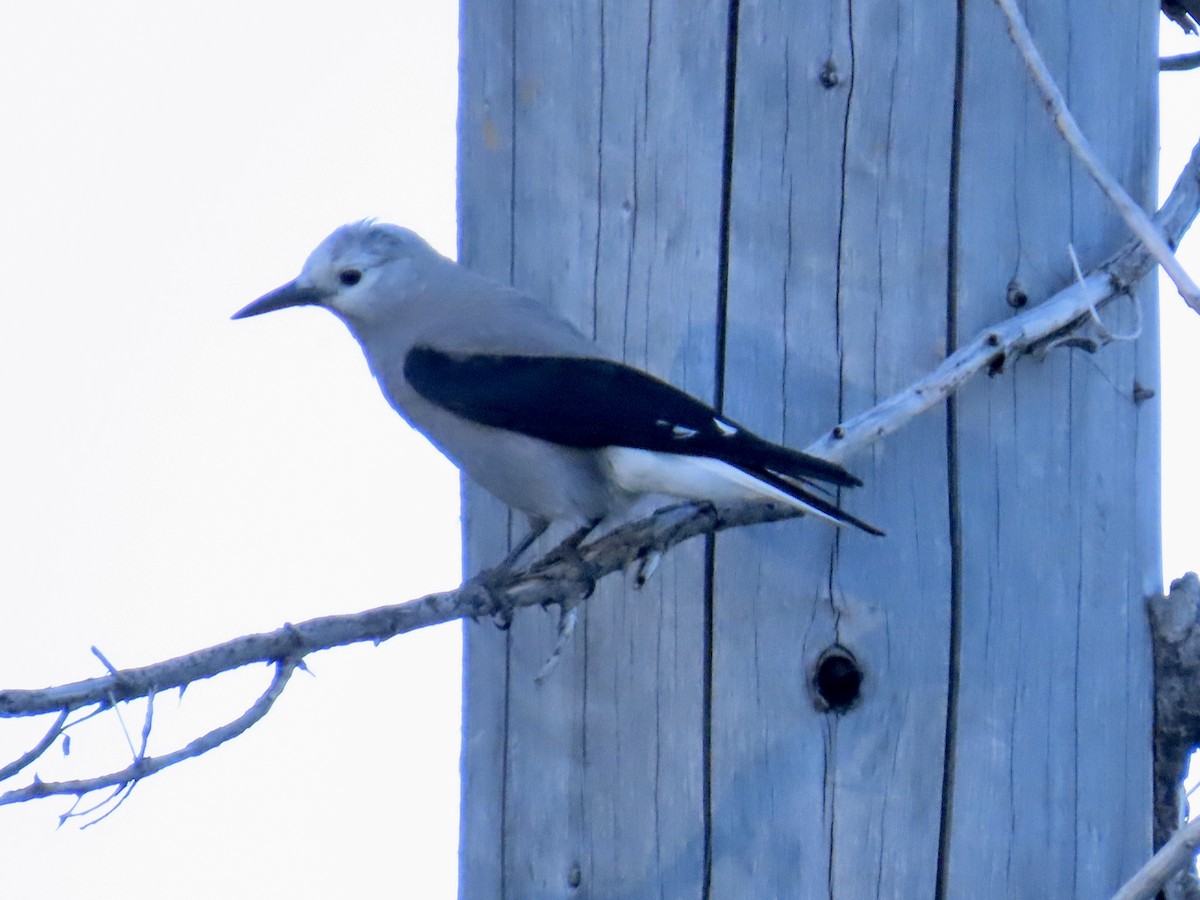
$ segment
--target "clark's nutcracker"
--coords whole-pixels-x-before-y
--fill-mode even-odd
[[[232,317],[238,319],[298,305],[322,305],[342,320],[361,345],[369,366],[391,406],[482,487],[529,517],[531,530],[519,553],[552,521],[585,522],[580,538],[603,518],[620,516],[647,494],[718,503],[757,499],[782,504],[877,535],[883,533],[813,492],[814,482],[850,487],[862,482],[834,463],[766,441],[704,403],[649,374],[605,357],[595,344],[530,296],[478,275],[444,257],[411,230],[367,221],[339,227],[314,250],[297,278],[249,304]]]

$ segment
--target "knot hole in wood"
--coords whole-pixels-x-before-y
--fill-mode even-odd
[[[821,712],[844,713],[853,708],[860,699],[864,674],[853,654],[845,646],[834,644],[824,650],[814,666],[811,682],[817,708]]]

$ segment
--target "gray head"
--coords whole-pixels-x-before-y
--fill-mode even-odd
[[[344,319],[369,319],[379,303],[385,302],[391,293],[371,290],[386,273],[392,283],[401,284],[422,265],[443,259],[432,247],[412,231],[395,225],[366,220],[342,226],[329,235],[310,255],[296,279],[257,299],[233,315],[234,320],[293,306],[308,305],[323,305]]]

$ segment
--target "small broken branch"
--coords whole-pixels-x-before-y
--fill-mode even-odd
[[[1065,141],[1132,231],[1142,242],[1175,284],[1180,294],[1192,309],[1200,313],[1200,289],[1176,258],[1172,247],[1145,211],[1132,198],[1102,164],[1076,122],[1037,48],[1027,25],[1014,0],[995,0],[1007,19],[1009,34],[1024,59],[1032,80],[1041,94],[1047,110]]]
[[[1160,58],[1159,65],[1160,71],[1186,71],[1200,68],[1200,52],[1195,52],[1191,53],[1183,54]]]

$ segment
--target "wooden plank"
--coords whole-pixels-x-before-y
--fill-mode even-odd
[[[502,212],[512,204],[512,9],[510,3],[463,3],[460,8],[461,55],[470,63],[460,67],[458,224],[460,261],[499,281],[511,281],[512,236],[510,218]],[[462,897],[503,897],[507,740],[508,635],[487,622],[464,624],[463,724],[459,870],[459,892]],[[463,546],[464,572],[472,572],[502,558],[509,544],[512,514],[499,502],[465,479],[462,485]]]
[[[1157,494],[1156,408],[1132,401],[1134,381],[1156,387],[1153,287],[1141,290],[1148,328],[1139,344],[1112,345],[1095,355],[1057,349],[1043,361],[1021,360],[1003,377],[972,385],[960,396],[957,433],[963,552],[957,746],[947,885],[950,896],[1108,896],[1149,854],[1151,686],[1143,596],[1158,579],[1157,522],[1150,519],[1147,493]],[[1013,280],[1036,302],[1072,279],[1067,247],[1072,242],[1085,266],[1101,261],[1126,235],[1082,170],[1072,162],[1032,90],[993,4],[968,7],[959,206],[959,323],[964,336],[1008,314],[1005,296]],[[1152,72],[1156,8],[1113,4],[1082,10],[1063,2],[1040,2],[1027,10],[1036,40],[1087,133],[1137,197],[1153,197]],[[1114,330],[1130,329],[1133,317],[1116,317]]]
[[[478,150],[489,137],[464,114],[463,194],[470,194],[470,234],[495,238],[511,226],[514,283],[552,302],[610,351],[703,396],[712,394],[720,216],[725,2],[669,6],[644,2],[613,8],[528,4],[517,5],[509,90],[514,98],[511,159]],[[553,646],[553,617],[537,612],[521,613],[512,627],[506,671],[499,654],[485,656],[468,636],[468,705],[492,707],[480,720],[491,724],[502,706],[506,738],[501,754],[489,738],[464,759],[482,799],[465,794],[464,823],[464,866],[500,869],[498,890],[493,873],[464,872],[462,896],[560,896],[576,883],[591,896],[643,896],[655,893],[699,892],[703,877],[703,681],[704,575],[701,543],[673,552],[645,592],[628,595],[617,582],[605,583],[584,609],[576,638],[553,677],[539,688],[532,680]],[[492,65],[491,80],[504,71],[490,23],[476,10],[464,18],[464,78],[478,79],[474,67]],[[500,794],[504,805],[501,845],[478,846],[496,833],[487,806]],[[492,187],[506,185],[505,164],[512,169],[512,199]],[[464,111],[475,103],[464,86]]]
[[[850,464],[867,487],[842,494],[848,508],[889,531],[884,540],[807,521],[723,536],[718,541],[713,693],[714,893],[718,896],[933,896],[935,886],[945,717],[950,588],[947,525],[945,420],[932,414]],[[954,5],[914,0],[897,4],[837,6],[825,17],[788,3],[743,3],[739,39],[729,298],[727,411],[771,437],[802,447],[840,418],[864,410],[937,363],[944,353],[949,179],[953,94]],[[820,654],[835,642],[851,650],[865,671],[862,703],[843,715],[816,711],[808,684]]]
[[[882,541],[808,521],[750,528],[718,539],[712,597],[706,598],[701,546],[675,550],[643,597],[606,583],[586,607],[575,642],[546,686],[531,681],[553,643],[553,618],[524,612],[506,637],[485,626],[467,628],[462,896],[683,896],[934,896],[1098,896],[1110,891],[1149,852],[1149,649],[1141,597],[1157,585],[1157,408],[1132,402],[1133,383],[1157,386],[1152,287],[1144,288],[1145,337],[1090,357],[1062,349],[963,392],[953,421],[931,414],[850,463],[868,485],[842,497],[852,511],[890,530]],[[727,3],[548,4],[463,3],[462,253],[467,262],[549,299],[609,349],[701,395],[712,395],[725,314],[724,408],[764,434],[796,446],[901,387],[943,359],[951,322],[964,337],[1006,315],[1010,280],[1036,301],[1070,278],[1065,246],[1073,240],[1086,266],[1104,257],[1124,234],[1053,135],[991,5],[907,0],[893,5],[740,0],[726,306],[722,309],[720,236]],[[1037,0],[1032,24],[1085,127],[1135,194],[1147,197],[1152,181],[1154,11],[1112,2],[1068,15],[1066,0]],[[835,642],[850,648],[866,671],[860,705],[839,716],[816,711],[809,685],[816,657]],[[469,567],[495,561],[509,535],[509,515],[467,487]],[[712,602],[711,701],[705,711],[705,602]],[[965,8],[964,85],[956,96],[956,16]]]

